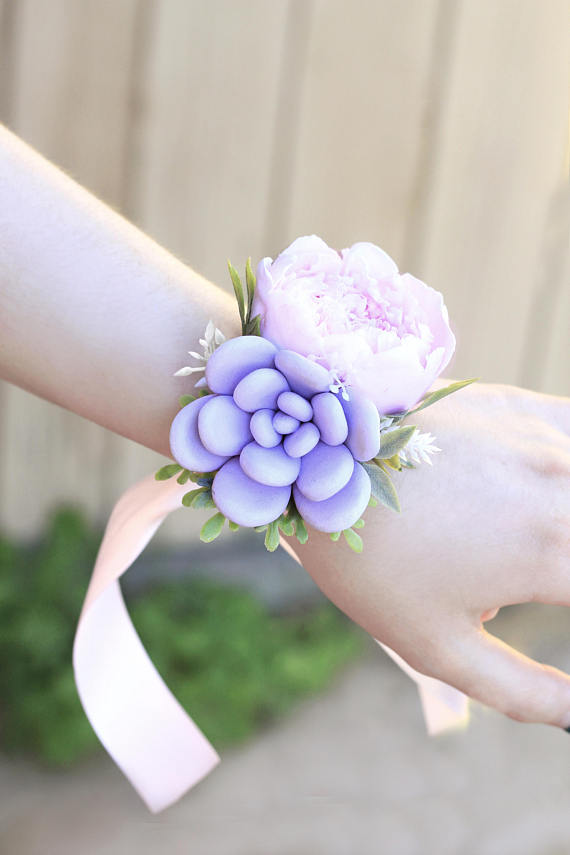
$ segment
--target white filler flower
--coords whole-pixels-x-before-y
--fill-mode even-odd
[[[399,453],[400,458],[403,462],[416,463],[425,462],[432,465],[432,461],[430,455],[442,450],[433,444],[436,438],[428,432],[423,433],[418,430],[416,430],[404,448]]]
[[[205,371],[206,364],[209,358],[217,347],[223,343],[226,339],[224,335],[214,324],[211,319],[205,328],[204,338],[199,339],[199,343],[202,347],[204,352],[200,354],[194,351],[188,351],[189,355],[203,364],[198,366],[186,366],[175,372],[173,376],[186,376]]]

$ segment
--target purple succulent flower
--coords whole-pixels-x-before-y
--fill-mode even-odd
[[[201,397],[183,407],[172,421],[170,443],[173,457],[183,468],[196,472],[216,472],[212,487],[213,501],[221,513],[238,525],[253,527],[271,523],[285,511],[293,494],[298,511],[307,523],[324,532],[335,532],[350,528],[361,516],[368,504],[371,492],[370,478],[360,463],[375,457],[380,447],[379,413],[373,401],[349,390],[349,401],[330,390],[331,380],[327,368],[291,350],[279,350],[268,340],[258,336],[242,336],[226,341],[213,352],[206,365],[206,383],[212,394]]]

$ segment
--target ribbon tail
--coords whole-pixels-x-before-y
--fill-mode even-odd
[[[469,697],[459,690],[439,680],[420,673],[414,669],[398,654],[381,641],[374,639],[407,675],[415,681],[418,687],[426,728],[429,735],[435,735],[449,729],[467,727],[470,719],[469,704]],[[285,538],[280,536],[280,544],[290,556],[302,566],[302,562],[292,546]]]
[[[85,713],[102,744],[152,812],[158,812],[171,805],[212,770],[220,761],[219,755],[164,683],[145,650],[126,610],[118,580],[140,554],[169,513],[181,507],[181,498],[187,488],[177,484],[176,479],[158,483],[152,475],[134,485],[121,496],[110,517],[98,555],[75,635],[73,658],[76,685]]]

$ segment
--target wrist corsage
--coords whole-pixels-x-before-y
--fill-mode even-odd
[[[283,535],[295,535],[302,544],[308,539],[308,526],[338,539],[342,533],[354,550],[361,551],[362,515],[369,504],[379,502],[398,512],[399,504],[389,471],[411,468],[437,451],[433,436],[406,422],[412,415],[473,380],[460,381],[430,394],[428,389],[450,361],[455,345],[442,295],[407,273],[400,275],[394,262],[378,246],[363,242],[337,253],[316,236],[300,237],[276,258],[259,261],[256,279],[248,261],[244,287],[235,269],[229,264],[242,325],[242,336],[228,339],[210,322],[201,343],[205,353],[190,352],[196,364],[175,372],[185,377],[203,370],[194,395],[183,395],[169,432],[173,462],[129,488],[117,501],[105,530],[75,636],[73,657],[76,683],[84,709],[101,742],[153,812],[163,810],[210,772],[220,760],[218,753],[163,682],[144,649],[126,610],[119,582],[169,514],[183,505],[216,510],[200,534],[207,543],[219,535],[227,518],[231,530],[241,526],[264,531],[266,548],[274,551]],[[466,720],[468,698],[454,688],[415,671],[383,642],[378,642],[418,684],[428,732],[435,733]]]
[[[395,511],[401,510],[389,470],[413,469],[421,461],[431,463],[430,455],[438,451],[432,435],[407,422],[411,416],[475,380],[459,381],[431,393],[426,392],[448,364],[456,346],[442,294],[409,274],[400,274],[394,261],[376,245],[364,241],[338,252],[314,235],[298,238],[274,260],[262,258],[254,275],[248,258],[244,287],[236,269],[228,262],[242,325],[242,335],[228,340],[210,321],[201,344],[205,353],[189,352],[198,365],[182,367],[176,377],[205,372],[196,385],[197,396],[184,394],[170,430],[170,446],[174,462],[156,472],[158,481],[176,476],[179,484],[195,483],[182,499],[183,506],[216,510],[201,530],[201,540],[208,542],[218,537],[227,519],[231,531],[242,526],[265,532],[265,546],[272,552],[279,544],[280,532],[306,542],[308,525],[338,540],[342,533],[353,550],[362,551],[362,540],[356,530],[364,526],[362,515],[369,504],[381,503]]]

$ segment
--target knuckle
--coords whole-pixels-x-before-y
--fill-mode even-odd
[[[420,651],[414,651],[408,661],[414,669],[426,676],[450,683],[450,676],[454,670],[454,652],[452,639],[447,635],[435,633],[424,639]]]
[[[570,459],[567,454],[553,448],[544,447],[537,453],[529,453],[527,457],[527,463],[532,470],[541,476],[550,479],[567,479],[570,475]]]
[[[431,635],[421,640],[421,644],[413,649],[405,649],[401,654],[408,664],[420,674],[437,679],[443,679],[442,675],[444,669],[443,644],[435,636]]]

